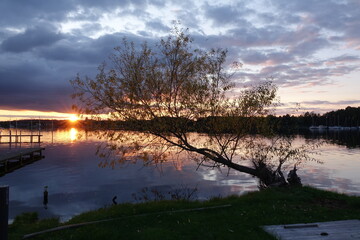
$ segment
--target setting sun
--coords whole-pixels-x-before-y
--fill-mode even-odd
[[[74,122],[78,121],[80,119],[75,115],[73,115],[69,117],[69,121]]]

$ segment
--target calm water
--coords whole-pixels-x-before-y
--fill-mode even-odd
[[[96,147],[101,142],[97,138],[73,129],[51,132],[43,132],[43,142],[41,146],[47,148],[44,152],[45,158],[34,163],[0,177],[0,185],[10,185],[10,219],[23,212],[36,211],[43,217],[57,216],[62,220],[66,220],[73,216],[83,212],[111,205],[113,196],[117,196],[117,202],[136,202],[132,194],[138,194],[143,187],[155,188],[164,193],[179,188],[197,188],[197,199],[207,199],[214,196],[225,196],[231,194],[241,194],[245,192],[257,190],[257,180],[251,176],[233,171],[228,174],[227,169],[220,170],[201,167],[196,171],[196,164],[186,159],[179,159],[161,165],[144,167],[141,161],[123,166],[100,168],[101,159],[95,155]],[[356,195],[360,195],[360,147],[355,144],[344,144],[335,137],[323,136],[314,136],[320,140],[324,138],[328,141],[319,150],[322,154],[315,157],[324,163],[308,162],[300,168],[298,173],[304,183],[320,188]],[[43,208],[43,194],[44,186],[48,186],[49,196],[48,209]],[[0,145],[0,152],[8,151],[9,145]],[[304,141],[304,137],[299,137],[295,140],[299,142]]]

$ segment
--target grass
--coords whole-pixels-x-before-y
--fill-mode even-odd
[[[137,204],[122,204],[85,213],[75,217],[66,223],[60,224],[56,219],[38,220],[35,213],[29,213],[19,216],[9,228],[9,239],[21,239],[23,235],[66,224],[72,224],[112,218],[121,218],[117,220],[100,223],[39,235],[35,239],[131,239],[246,239],[275,239],[260,229],[262,225],[302,223],[351,219],[360,219],[360,197],[349,196],[341,194],[319,190],[308,187],[299,187],[297,188],[281,188],[249,193],[243,196],[233,196],[225,198],[217,198],[205,202],[193,201],[160,201]],[[231,204],[231,207],[188,212],[160,213],[159,212],[183,209],[208,207],[222,205]]]

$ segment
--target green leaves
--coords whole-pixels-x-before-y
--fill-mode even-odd
[[[240,146],[242,142],[247,141],[245,137],[254,127],[253,119],[266,114],[273,105],[276,95],[277,87],[270,81],[265,81],[260,84],[243,90],[238,96],[230,95],[230,91],[236,86],[231,80],[230,68],[239,69],[242,65],[236,62],[231,66],[226,66],[227,49],[212,49],[208,51],[193,48],[191,36],[175,26],[173,33],[166,38],[162,39],[153,47],[146,43],[136,45],[124,38],[120,46],[116,47],[110,58],[110,64],[100,64],[99,71],[95,79],[77,77],[71,82],[75,90],[74,97],[80,100],[80,104],[76,108],[80,113],[96,115],[105,114],[113,120],[124,120],[152,135],[157,139],[144,145],[144,140],[126,147],[126,154],[120,146],[119,159],[134,158],[133,151],[141,152],[137,157],[145,162],[160,162],[165,161],[163,150],[158,154],[148,150],[150,145],[156,148],[156,144],[161,144],[166,147],[170,146],[196,154],[195,161],[198,156],[204,158],[198,163],[209,162],[215,166],[225,165],[234,169],[255,175],[254,169],[241,165],[234,160],[241,150]],[[189,138],[188,132],[193,130],[193,123],[201,119],[206,119],[208,129],[206,141],[200,142]],[[120,141],[113,136],[106,136],[111,140]]]

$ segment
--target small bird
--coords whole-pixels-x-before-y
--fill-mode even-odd
[[[117,205],[116,198],[117,200],[117,196],[114,196],[112,199],[113,205]]]

